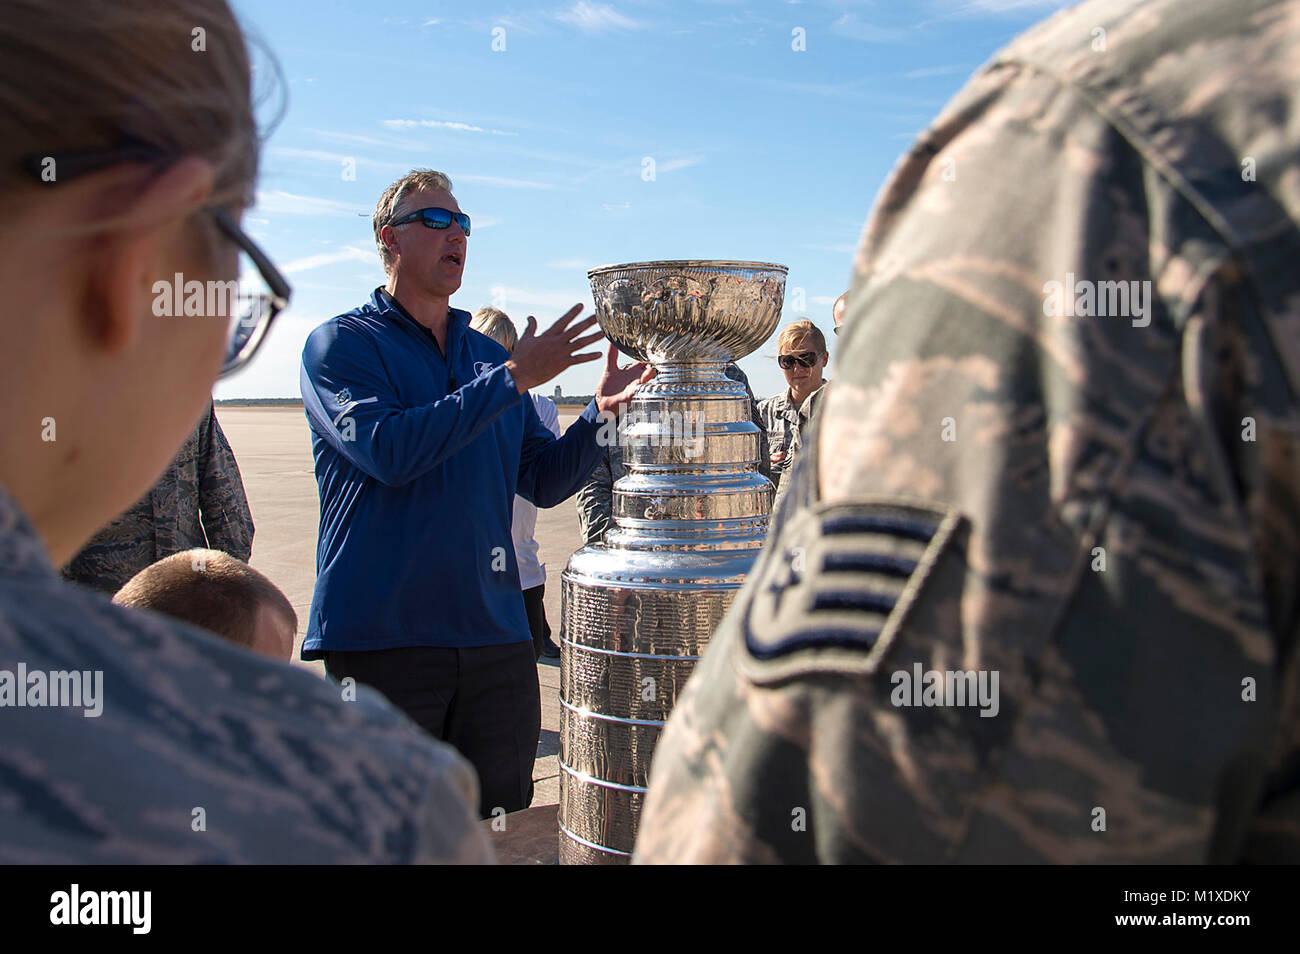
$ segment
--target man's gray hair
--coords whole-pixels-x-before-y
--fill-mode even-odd
[[[482,308],[475,313],[470,323],[470,328],[484,334],[503,346],[508,352],[513,352],[518,340],[518,334],[516,329],[508,315],[499,309],[490,306]]]
[[[398,179],[387,188],[378,200],[372,221],[375,240],[385,273],[391,274],[393,260],[390,252],[383,243],[380,236],[382,228],[396,218],[401,201],[411,192],[423,190],[452,192],[451,180],[443,172],[426,169],[415,169]]]

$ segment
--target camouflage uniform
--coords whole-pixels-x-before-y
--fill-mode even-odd
[[[659,743],[637,844],[637,861],[1212,862],[1300,860],[1300,639],[1300,406],[1300,81],[1300,3],[1257,0],[1104,0],[1065,11],[1021,37],[975,76],[897,166],[864,230],[834,383],[763,554],[692,678]],[[985,719],[975,707],[895,705],[896,675],[922,669],[999,672],[999,714]],[[1049,282],[1065,282],[1074,279],[1151,281],[1150,318],[1048,316]]]
[[[223,551],[245,562],[250,559],[254,528],[237,463],[210,405],[168,468],[144,497],[98,532],[62,570],[64,578],[112,594],[143,568],[165,557],[192,548],[209,548]]]
[[[91,719],[79,708],[0,707],[0,863],[56,864],[325,863],[492,862],[492,850],[475,816],[479,790],[472,768],[452,748],[428,737],[371,689],[358,687],[355,702],[341,701],[341,687],[305,671],[264,659],[192,627],[149,613],[114,606],[107,597],[60,581],[31,525],[0,486],[0,671],[102,670],[102,712]]]
[[[763,422],[770,453],[784,450],[785,456],[782,461],[771,465],[771,478],[777,490],[774,505],[784,497],[781,480],[788,473],[803,446],[803,436],[824,401],[828,382],[824,383],[798,406],[791,401],[789,389],[758,403],[758,413]]]
[[[612,511],[612,489],[614,483],[629,472],[624,462],[621,444],[607,446],[605,455],[576,497],[580,529],[585,545],[599,543],[607,530],[613,526]],[[757,409],[757,404],[746,375],[735,363],[727,364],[724,374],[730,379],[742,383],[750,400],[751,419],[760,431],[759,472],[770,477],[769,454],[765,427]]]

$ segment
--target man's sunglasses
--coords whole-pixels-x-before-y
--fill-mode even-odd
[[[465,214],[438,207],[431,207],[414,211],[387,224],[394,227],[419,220],[427,227],[433,229],[446,229],[454,222],[459,226],[466,237],[470,236],[471,228],[470,217]]]
[[[817,352],[807,351],[796,354],[780,354],[777,359],[780,367],[785,370],[793,369],[797,364],[805,368],[812,368],[817,362],[820,356]]]
[[[292,291],[289,284],[267,256],[224,209],[214,207],[204,210],[211,214],[219,231],[241,250],[237,296],[230,310],[226,349],[220,374],[223,378],[244,367],[258,351],[277,315],[288,307]],[[115,165],[131,162],[165,165],[173,158],[162,150],[147,143],[133,141],[118,148],[47,155],[28,155],[21,160],[24,169],[38,180],[53,185],[87,175]],[[183,298],[182,288],[175,293]]]

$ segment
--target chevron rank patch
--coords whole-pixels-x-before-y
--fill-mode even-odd
[[[759,682],[817,671],[873,673],[934,565],[963,519],[954,511],[930,503],[892,499],[817,506],[794,514],[757,563],[744,625],[746,674]]]

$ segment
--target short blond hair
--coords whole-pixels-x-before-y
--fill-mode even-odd
[[[824,335],[811,321],[805,319],[790,323],[781,332],[778,339],[777,348],[779,354],[783,349],[805,338],[809,339],[815,344],[817,353],[822,354],[827,351]]]
[[[392,254],[382,242],[380,235],[382,228],[396,218],[399,205],[408,194],[417,191],[441,191],[452,192],[452,185],[448,176],[441,172],[428,169],[414,169],[391,184],[383,193],[378,200],[372,220],[374,236],[385,273],[391,275],[393,260]]]
[[[114,604],[131,608],[151,610],[215,633],[238,645],[251,648],[254,644],[258,608],[264,604],[279,612],[297,630],[297,617],[291,603],[268,578],[242,561],[221,551],[200,548],[177,553],[153,563],[133,576],[113,597]]]
[[[474,314],[469,327],[485,335],[504,347],[508,352],[513,352],[518,340],[517,330],[506,313],[494,307],[488,306],[480,309]]]

